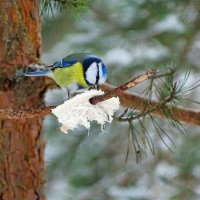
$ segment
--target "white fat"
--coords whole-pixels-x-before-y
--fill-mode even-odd
[[[98,70],[97,67],[98,67],[96,62],[93,62],[87,70],[85,74],[86,74],[86,79],[89,83],[94,84],[96,83],[96,78]]]
[[[89,129],[90,127],[90,122],[94,120],[98,122],[102,127],[104,126],[106,122],[111,122],[113,118],[114,117],[112,117],[114,113],[119,107],[120,102],[118,97],[113,97],[107,100],[101,102],[95,105],[90,104],[89,99],[95,96],[104,94],[104,92],[99,90],[90,90],[76,96],[66,101],[61,105],[57,106],[56,108],[52,109],[52,113],[57,116],[58,120],[62,125],[61,127],[61,131],[67,134],[69,130],[72,130],[79,127],[79,126],[83,126]]]

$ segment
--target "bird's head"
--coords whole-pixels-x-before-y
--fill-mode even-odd
[[[88,85],[99,85],[105,82],[107,77],[107,70],[105,65],[101,59],[96,56],[92,55],[87,55],[83,61],[83,65],[85,81],[86,81]]]

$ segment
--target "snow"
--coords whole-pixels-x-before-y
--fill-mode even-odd
[[[104,58],[107,64],[109,65],[117,63],[119,65],[127,65],[131,63],[132,59],[132,57],[131,52],[128,52],[127,50],[120,48],[114,48],[107,52],[104,56]]]
[[[147,189],[143,187],[145,186],[131,187],[124,187],[126,188],[114,186],[109,189],[110,196],[111,194],[116,200],[120,200],[135,199],[153,199],[153,194],[151,191],[145,190]]]
[[[159,33],[168,31],[169,32],[184,32],[185,30],[184,26],[180,21],[178,18],[178,16],[174,15],[169,15],[166,17],[161,21],[160,21],[153,26],[152,29],[153,30],[156,32],[160,32]]]
[[[171,165],[166,162],[162,162],[156,167],[155,171],[155,175],[159,177],[166,177],[170,179],[176,176],[177,176],[179,171],[177,167]]]

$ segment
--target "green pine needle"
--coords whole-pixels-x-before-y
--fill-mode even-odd
[[[43,15],[45,13],[54,15],[55,12],[62,12],[66,9],[71,10],[71,9],[75,9],[79,11],[83,10],[88,7],[89,1],[91,0],[39,0],[40,9],[41,11],[41,15]]]
[[[180,106],[185,101],[189,101],[200,105],[200,102],[192,100],[187,98],[188,93],[194,90],[200,86],[200,80],[188,85],[188,81],[191,73],[187,71],[183,79],[176,81],[174,76],[175,72],[172,68],[170,71],[164,74],[161,74],[151,79],[147,88],[144,92],[145,96],[147,100],[146,111],[142,112],[131,108],[125,109],[123,113],[116,118],[120,121],[127,121],[129,124],[129,135],[132,139],[132,143],[136,156],[137,163],[147,151],[148,148],[154,156],[155,150],[154,146],[153,141],[146,127],[145,122],[150,122],[153,126],[155,131],[158,135],[169,151],[173,152],[172,147],[176,149],[175,142],[171,138],[167,131],[161,126],[156,118],[153,114],[153,112],[161,110],[164,114],[170,126],[171,126],[176,130],[181,133],[187,133],[187,131],[184,124],[183,124],[174,117],[171,109],[173,105],[174,106]],[[158,104],[153,108],[150,103],[152,100],[153,96],[157,98]],[[128,147],[126,160],[128,157],[129,149]]]

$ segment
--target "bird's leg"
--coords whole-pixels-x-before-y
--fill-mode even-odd
[[[88,90],[85,88],[81,88],[83,89],[74,90],[76,91],[71,91],[71,97],[73,97],[77,95],[78,94],[84,93],[84,92]]]
[[[68,95],[68,99],[70,99],[71,98],[71,94],[69,93],[71,93],[69,89],[67,88],[65,88]]]
[[[91,89],[99,90],[99,85],[93,85],[92,84]]]

